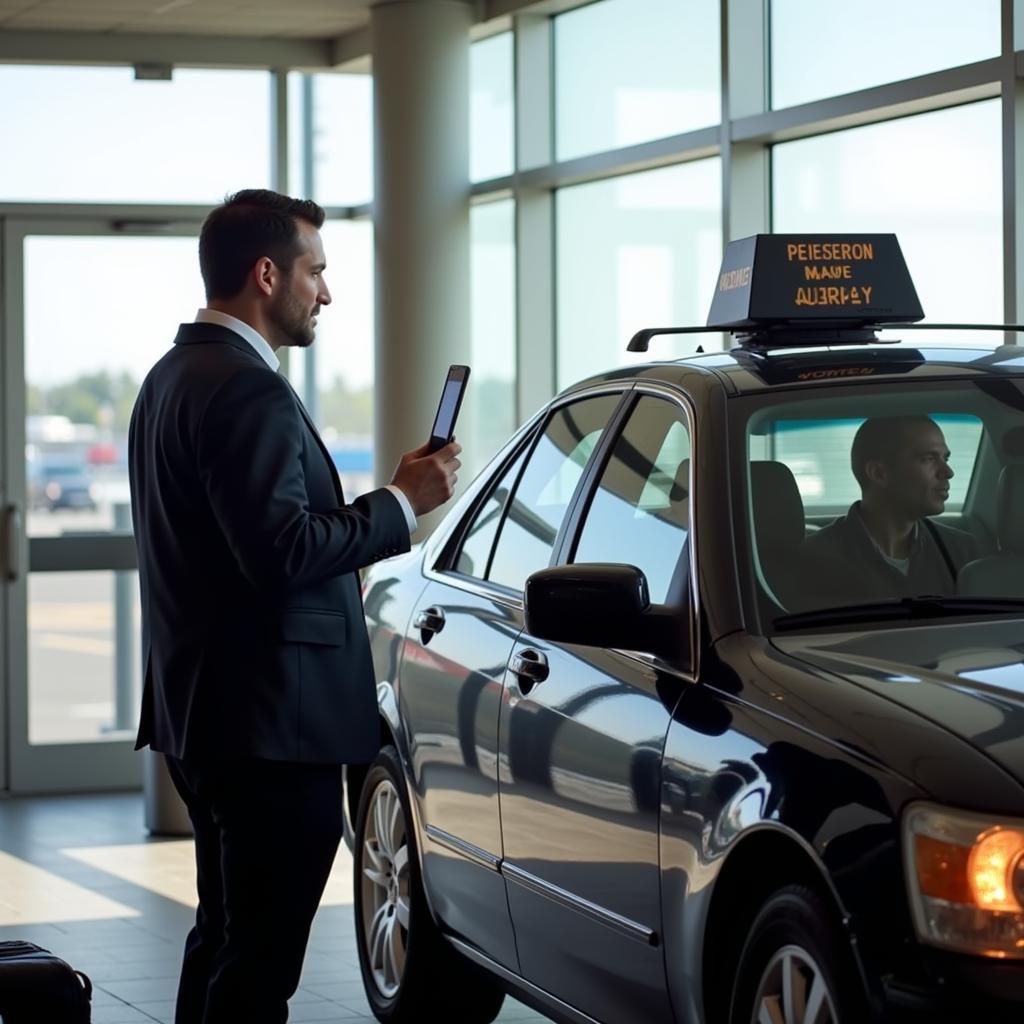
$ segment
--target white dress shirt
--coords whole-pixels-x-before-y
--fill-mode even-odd
[[[278,372],[280,368],[280,361],[273,349],[263,336],[250,325],[224,312],[207,308],[202,308],[197,311],[195,322],[216,324],[226,328],[237,334],[250,345],[272,370]],[[401,489],[389,483],[384,488],[391,492],[399,503],[405,517],[410,534],[416,530],[417,518],[407,497]]]

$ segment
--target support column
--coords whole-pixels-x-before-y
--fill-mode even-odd
[[[1018,62],[1018,55],[1024,46],[1024,0],[1002,0],[1001,8],[1002,22],[1002,141],[1003,181],[1004,323],[1018,322],[1024,313],[1024,183],[1021,179],[1024,168],[1024,66]],[[1005,332],[1004,343],[1008,345],[1022,344],[1022,337],[1014,332]]]
[[[376,283],[375,396],[375,475],[378,483],[387,483],[401,454],[427,440],[448,364],[470,362],[469,149],[469,49],[473,7],[462,0],[377,0],[371,11],[371,46],[374,80],[374,204]],[[415,540],[423,540],[444,512],[422,517]],[[467,401],[456,434],[468,442],[471,436]]]

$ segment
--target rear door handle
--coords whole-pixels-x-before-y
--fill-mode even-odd
[[[544,681],[549,675],[549,666],[547,658],[543,653],[533,649],[526,649],[512,656],[509,666],[510,670],[517,678],[520,684],[520,690],[525,694],[537,684]]]
[[[446,621],[443,609],[436,606],[432,606],[418,612],[414,620],[414,627],[420,630],[423,634],[427,634],[422,637],[424,643],[428,642],[432,635],[440,632],[444,627]]]

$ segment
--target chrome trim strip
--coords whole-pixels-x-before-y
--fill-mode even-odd
[[[654,930],[606,909],[573,894],[505,861],[500,864],[500,871],[507,881],[512,881],[537,894],[585,916],[647,946],[655,947],[659,945],[659,936]]]
[[[426,825],[425,834],[435,843],[465,858],[473,861],[496,872],[500,871],[501,863],[499,858],[432,825]]]
[[[573,1024],[601,1024],[593,1018],[558,999],[490,958],[470,944],[452,935],[446,934],[445,939],[462,954],[490,973],[494,974],[509,985],[515,996],[535,1009],[549,1016],[553,1013],[557,1015],[555,1019]]]

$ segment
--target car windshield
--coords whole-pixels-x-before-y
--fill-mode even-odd
[[[737,504],[738,527],[748,541],[763,632],[797,628],[969,614],[1002,614],[1024,610],[1024,380],[1015,378],[945,382],[893,382],[780,391],[737,397],[731,404],[732,436],[742,447],[740,484],[746,500]]]

